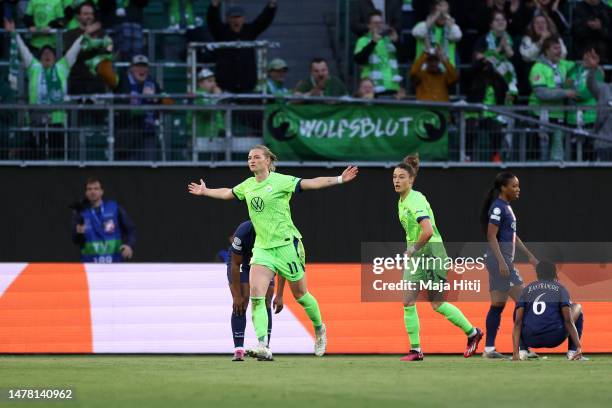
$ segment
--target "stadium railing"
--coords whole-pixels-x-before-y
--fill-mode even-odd
[[[266,110],[276,105],[301,106],[315,103],[338,108],[357,104],[372,107],[390,107],[399,108],[414,109],[447,112],[448,153],[439,160],[424,160],[424,166],[452,167],[461,166],[612,166],[612,157],[598,158],[592,147],[597,138],[586,126],[571,127],[561,123],[550,123],[544,119],[549,108],[528,106],[499,107],[464,103],[427,103],[419,101],[369,100],[350,98],[334,98],[274,97],[259,95],[219,95],[208,105],[194,104],[194,96],[189,94],[148,96],[171,98],[176,102],[172,105],[126,105],[131,95],[89,95],[90,104],[70,102],[60,105],[0,105],[0,165],[113,165],[168,166],[198,165],[205,166],[243,166],[250,147],[264,140]],[[336,166],[345,163],[324,157],[319,160],[295,161],[291,163],[306,166]],[[362,166],[393,166],[397,157],[384,161],[361,161]],[[555,111],[576,112],[576,107],[552,107]],[[57,115],[59,111],[65,112],[65,125],[58,125]],[[580,107],[585,113],[597,107]]]

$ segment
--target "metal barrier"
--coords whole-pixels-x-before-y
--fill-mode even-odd
[[[261,95],[228,95],[212,96],[208,104],[195,104],[193,94],[150,96],[146,98],[173,97],[174,105],[147,105],[146,101],[137,105],[128,105],[131,95],[99,96],[96,104],[69,104],[52,106],[0,105],[0,163],[14,165],[60,164],[73,165],[197,165],[243,165],[250,147],[263,141],[266,104],[282,101],[286,103],[304,103],[390,105],[448,110],[450,117],[448,129],[448,158],[423,165],[436,166],[612,166],[610,150],[594,150],[594,142],[600,138],[589,132],[589,127],[579,120],[577,126],[570,127],[559,121],[545,119],[549,108],[520,106],[508,107],[495,107],[478,104],[457,103],[451,104],[387,100],[365,100],[350,98],[315,98],[293,97],[280,98]],[[364,166],[392,166],[390,162],[363,162]],[[576,112],[576,107],[554,107],[555,111]],[[316,162],[304,165],[335,165],[339,163]],[[588,107],[585,111],[592,111],[597,107]]]

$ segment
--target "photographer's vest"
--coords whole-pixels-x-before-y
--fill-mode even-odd
[[[119,223],[119,215],[118,206],[115,201],[105,201],[97,208],[88,208],[81,211],[85,226],[85,242],[81,252],[81,256],[82,262],[91,263],[108,263],[121,262],[122,258],[120,248],[122,244]]]
[[[389,37],[385,36],[378,41],[374,49],[370,55],[367,64],[363,65],[361,73],[361,78],[368,78],[372,80],[374,84],[375,93],[379,93],[387,91],[399,91],[402,78],[399,74],[398,65],[395,46]],[[358,53],[372,41],[372,36],[369,34],[362,37],[357,41],[354,54]]]

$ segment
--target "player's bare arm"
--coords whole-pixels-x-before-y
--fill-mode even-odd
[[[354,166],[348,166],[343,172],[340,176],[334,177],[319,177],[311,179],[302,179],[300,182],[300,186],[302,190],[315,190],[330,187],[341,184],[349,182],[353,180],[357,177],[358,171],[358,167]]]

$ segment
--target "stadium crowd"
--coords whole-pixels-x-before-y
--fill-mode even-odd
[[[313,50],[309,76],[292,87],[284,81],[289,67],[283,59],[269,60],[266,83],[258,83],[256,53],[251,49],[223,49],[202,56],[204,62],[214,62],[216,68],[199,71],[195,104],[211,104],[218,101],[210,95],[222,93],[267,93],[277,95],[328,96],[353,96],[363,98],[390,98],[442,102],[450,101],[457,83],[461,83],[461,95],[467,102],[507,106],[520,104],[577,107],[574,111],[552,110],[532,111],[542,121],[588,129],[596,127],[597,117],[595,110],[578,111],[580,106],[597,106],[596,84],[606,83],[603,71],[584,62],[587,55],[594,53],[600,66],[612,63],[612,0],[432,0],[359,0],[351,2],[350,27],[353,34],[353,61],[358,67],[358,81],[352,94],[347,79],[330,73],[330,62],[318,57],[317,50]],[[11,100],[9,88],[16,92],[20,63],[27,69],[27,99],[30,104],[59,104],[69,96],[99,94],[109,91],[130,96],[120,100],[131,105],[173,103],[169,98],[145,98],[164,93],[150,71],[143,32],[147,26],[143,15],[150,0],[4,0],[0,9],[5,26],[3,59],[8,61],[7,83],[1,97],[3,102]],[[287,6],[284,1],[268,0],[255,20],[246,22],[244,8],[211,0],[206,10],[197,10],[193,0],[171,0],[166,2],[168,28],[184,35],[187,41],[248,41],[257,39],[274,23],[277,7]],[[474,113],[468,122],[467,157],[472,160],[499,161],[505,121],[494,112]],[[158,117],[153,109],[139,109],[119,132],[118,148],[145,150],[137,156],[126,154],[123,159],[150,159],[152,132]],[[561,133],[553,132],[536,135],[533,149],[538,152],[538,160],[568,160]],[[198,112],[198,136],[211,138],[223,134],[224,124],[219,112]],[[66,115],[63,111],[40,112],[31,119],[32,126],[55,126],[59,136],[66,125]],[[599,153],[610,150],[611,143],[587,139],[584,150],[586,160],[609,159]],[[128,62],[130,66],[125,73],[117,69],[117,62]],[[15,32],[15,26],[29,30],[28,39]],[[38,141],[32,137],[27,148],[36,150]],[[61,37],[54,34],[53,29],[63,29]],[[65,55],[57,55],[58,50],[66,50]]]

